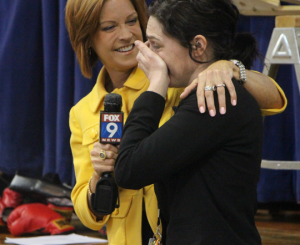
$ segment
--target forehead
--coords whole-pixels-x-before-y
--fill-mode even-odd
[[[159,21],[154,17],[150,16],[147,26],[146,33],[148,37],[149,38],[151,39],[153,37],[157,39],[162,39],[166,37],[164,33],[163,32],[163,27]]]
[[[126,16],[127,16],[136,12],[134,6],[130,0],[108,0],[106,1],[105,1],[100,14],[100,19],[103,20],[109,20],[113,18],[120,18]]]

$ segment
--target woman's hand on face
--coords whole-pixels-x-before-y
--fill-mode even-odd
[[[166,94],[170,81],[168,74],[168,70],[166,65],[159,55],[152,51],[147,45],[149,43],[144,43],[140,41],[135,41],[135,45],[139,50],[138,56],[137,54],[138,67],[144,71],[150,82],[150,85],[148,91],[152,91],[156,92],[160,94],[164,97]]]
[[[236,93],[235,88],[232,82],[234,64],[231,61],[221,60],[212,64],[206,69],[200,73],[196,79],[184,90],[180,97],[181,99],[185,98],[197,85],[197,93],[198,107],[201,113],[204,113],[206,109],[205,99],[209,113],[212,117],[216,115],[216,111],[214,101],[214,95],[212,90],[205,91],[204,87],[208,86],[212,87],[218,85],[225,84],[228,90],[231,97],[231,103],[234,107],[237,102],[237,97]],[[220,114],[225,114],[226,110],[225,87],[219,86],[217,89],[219,105],[219,110]]]
[[[98,142],[94,143],[93,148],[90,154],[91,156],[91,162],[92,162],[95,173],[97,173],[98,177],[100,178],[103,172],[113,172],[114,170],[115,161],[118,155],[118,147],[114,146],[110,144],[102,144]],[[104,159],[100,158],[100,153],[105,150],[106,158]]]

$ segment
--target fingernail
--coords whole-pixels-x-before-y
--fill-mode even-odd
[[[213,116],[214,118],[215,114],[214,110],[210,110],[210,111],[209,113],[212,118]]]
[[[236,100],[233,100],[232,103],[233,106],[236,106],[237,102],[236,104]]]
[[[202,105],[200,108],[200,112],[203,113],[205,112],[204,107]]]
[[[224,115],[225,113],[225,108],[223,107],[221,107],[220,112],[220,114]]]

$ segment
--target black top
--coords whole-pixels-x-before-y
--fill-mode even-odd
[[[237,94],[238,102],[236,106],[231,106],[229,93],[226,88],[227,111],[225,115],[218,114],[214,117],[210,117],[208,113],[200,114],[197,105],[197,100],[195,91],[181,101],[174,116],[159,129],[158,126],[164,107],[165,102],[163,97],[153,92],[145,92],[137,99],[124,127],[123,136],[115,166],[115,177],[117,182],[121,187],[129,189],[139,189],[147,185],[154,183],[162,218],[164,245],[185,244],[194,245],[203,244],[208,245],[261,244],[260,236],[255,226],[254,216],[256,211],[257,196],[256,189],[260,171],[263,129],[262,118],[258,104],[254,99],[241,85],[234,81]],[[215,94],[216,109],[219,110],[217,99]]]

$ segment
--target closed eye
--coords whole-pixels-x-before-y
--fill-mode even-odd
[[[131,24],[135,24],[138,20],[138,18],[134,18],[132,19],[127,22],[127,23]]]
[[[154,51],[157,51],[160,47],[161,46],[153,42],[150,42],[150,49]]]
[[[109,31],[113,29],[114,28],[116,27],[113,25],[109,26],[107,26],[102,28],[103,31]]]

